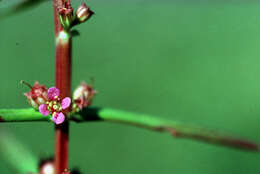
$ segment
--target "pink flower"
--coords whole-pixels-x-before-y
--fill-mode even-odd
[[[59,97],[60,92],[58,88],[54,87],[52,87],[48,89],[48,100],[45,104],[41,104],[39,107],[39,111],[43,114],[42,115],[46,116],[50,114],[52,115],[52,119],[56,124],[60,124],[64,122],[65,118],[65,116],[62,111],[63,111],[69,107],[71,103],[71,99],[68,97],[65,98],[61,100]]]

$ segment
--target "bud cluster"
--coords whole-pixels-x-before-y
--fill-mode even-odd
[[[71,23],[73,20],[73,8],[72,8],[70,0],[68,0],[63,4],[62,4],[57,7],[59,14],[60,21],[64,29],[66,29],[66,30],[70,28]]]
[[[70,0],[67,0],[66,2],[57,6],[58,11],[59,15],[60,21],[62,25],[65,30],[69,30],[72,27],[79,24],[84,22],[90,18],[94,13],[95,12],[91,11],[89,7],[84,3],[81,4],[76,11],[76,14],[73,14],[73,8],[72,8]]]

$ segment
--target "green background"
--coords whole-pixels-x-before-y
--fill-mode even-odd
[[[90,21],[78,27],[81,35],[73,40],[73,88],[77,86],[81,80],[89,81],[92,76],[95,80],[95,86],[99,93],[95,99],[93,105],[110,107],[114,108],[151,114],[156,116],[179,121],[201,125],[218,130],[230,132],[260,142],[260,48],[260,4],[255,1],[206,1],[148,0],[134,0],[130,1],[122,0],[91,0],[87,2],[96,13]],[[100,123],[76,124],[72,122],[70,134],[70,167],[79,167],[86,174],[199,174],[228,174],[232,173],[241,174],[255,174],[260,173],[259,154],[235,150],[188,140],[174,139],[167,135],[122,125],[98,122]],[[4,19],[0,19],[0,108],[21,108],[28,107],[23,93],[29,90],[18,83],[22,79],[32,83],[37,80],[50,87],[54,85],[54,38],[52,8],[52,3],[48,1],[33,9]],[[45,123],[3,123],[0,127],[11,132],[33,152],[39,157],[52,155],[54,145],[54,125]],[[6,174],[17,173],[0,154],[0,173]],[[81,1],[75,0],[75,8]]]

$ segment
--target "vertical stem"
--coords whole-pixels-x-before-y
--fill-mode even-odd
[[[64,0],[53,0],[54,10],[55,33],[56,49],[56,88],[60,89],[61,95],[60,93],[61,98],[67,97],[71,95],[71,42],[72,42],[70,34],[63,29],[59,21],[58,15],[57,8],[58,3],[64,3]],[[55,168],[56,174],[61,174],[68,169],[68,154],[69,132],[69,124],[67,121],[60,125],[56,125],[55,130]]]

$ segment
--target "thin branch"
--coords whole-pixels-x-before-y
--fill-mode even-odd
[[[258,151],[260,147],[256,143],[246,140],[214,131],[204,128],[192,125],[177,122],[173,121],[165,120],[161,118],[143,114],[129,112],[117,110],[106,108],[88,108],[77,114],[72,116],[71,119],[77,122],[94,121],[101,120],[110,122],[114,122],[126,124],[144,128],[155,131],[166,132],[170,133],[173,137],[180,138],[186,138],[205,142],[220,145],[247,150],[254,151]]]
[[[45,117],[39,112],[32,108],[27,108],[25,109],[0,109],[0,122],[23,122],[40,121],[48,121],[50,120],[50,116]]]
[[[186,138],[194,140],[236,148],[253,151],[259,151],[259,145],[254,142],[228,135],[224,133],[221,133],[205,128],[188,124],[162,119],[162,118],[144,114],[128,112],[119,110],[106,108],[101,108],[89,107],[79,113],[70,115],[69,117],[71,121],[74,121],[78,123],[83,123],[97,121],[103,121],[119,123],[143,128],[154,131],[162,132],[166,132],[170,133],[173,137],[178,138]],[[0,109],[0,122],[14,122],[37,121],[49,121],[49,117],[44,117],[38,112],[33,109]]]

